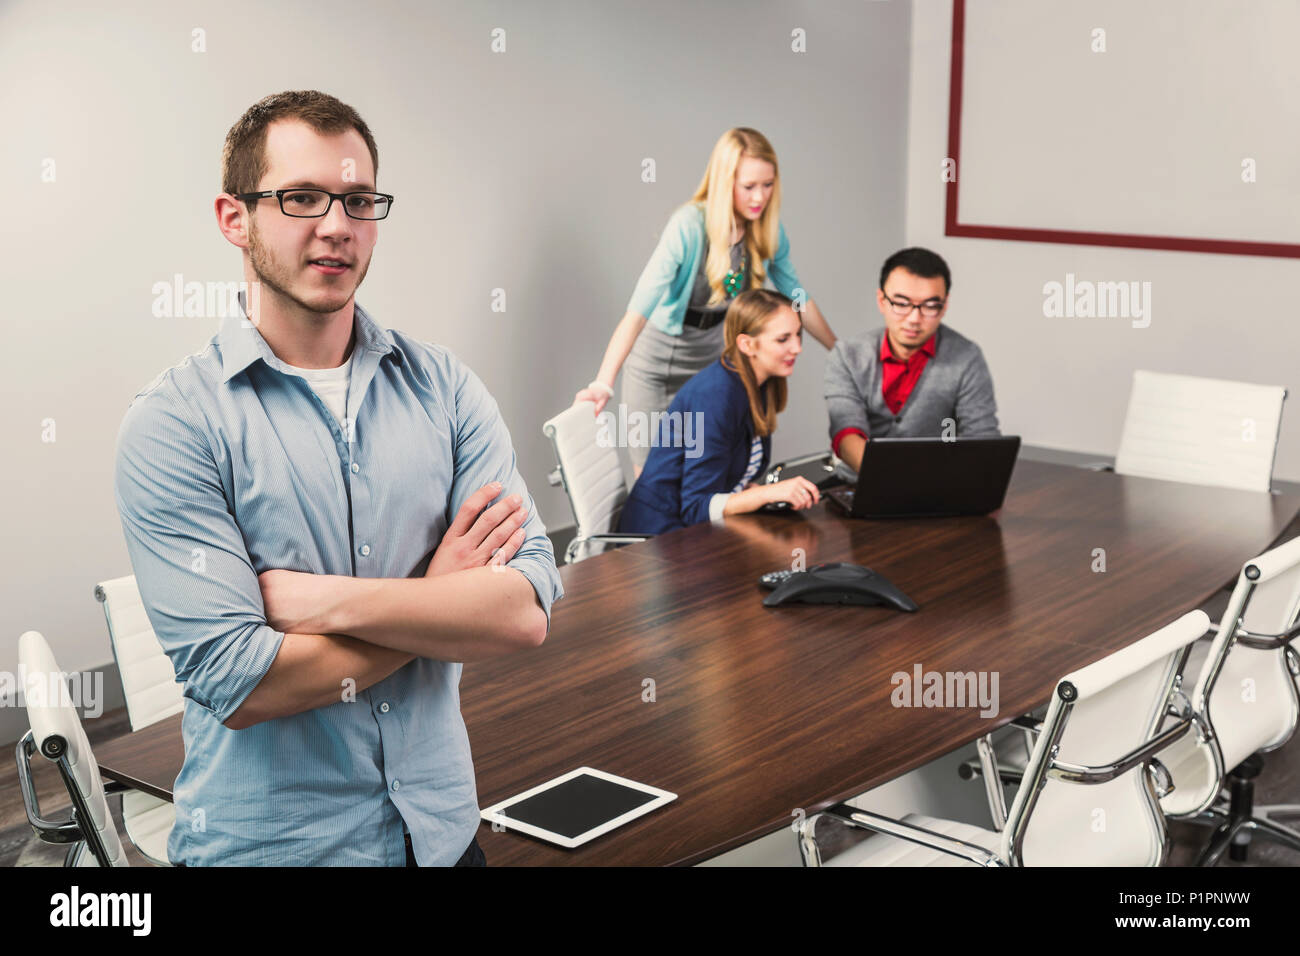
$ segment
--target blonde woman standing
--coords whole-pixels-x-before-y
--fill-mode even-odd
[[[776,289],[797,302],[803,300],[802,325],[829,351],[837,340],[814,302],[803,293],[789,254],[789,243],[779,219],[781,192],[776,154],[766,137],[751,128],[732,128],[717,141],[703,179],[693,198],[673,214],[633,293],[626,312],[612,336],[596,378],[575,396],[575,402],[593,401],[598,415],[614,393],[613,382],[623,368],[623,401],[627,413],[644,413],[653,424],[653,413],[665,411],[682,384],[722,355],[723,322],[729,303],[743,290],[762,288],[769,278]],[[629,448],[638,475],[651,451],[648,444]],[[651,445],[659,438],[650,428]]]

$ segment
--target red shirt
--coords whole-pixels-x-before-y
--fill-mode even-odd
[[[880,357],[882,365],[882,396],[893,414],[897,415],[910,395],[926,364],[935,353],[936,338],[933,334],[905,363],[893,356],[887,333],[882,338]]]
[[[928,361],[935,353],[937,336],[933,335],[905,362],[895,357],[889,343],[887,331],[882,337],[880,351],[882,396],[887,406],[893,414],[897,415],[907,401]],[[840,431],[832,440],[832,449],[837,455],[840,443],[845,435],[856,434],[865,439],[869,437],[859,429],[851,427]]]

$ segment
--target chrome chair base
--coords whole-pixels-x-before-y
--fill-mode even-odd
[[[1197,866],[1214,866],[1226,851],[1234,862],[1246,862],[1251,838],[1256,835],[1300,851],[1300,832],[1275,821],[1274,816],[1300,815],[1300,805],[1292,804],[1255,806],[1254,801],[1254,780],[1262,771],[1264,762],[1260,755],[1254,754],[1234,769],[1227,779],[1227,786],[1209,809],[1186,820],[1199,825],[1209,825],[1215,828],[1197,861]]]
[[[1225,852],[1230,852],[1230,858],[1236,861],[1246,861],[1251,835],[1255,834],[1287,846],[1292,849],[1300,851],[1300,832],[1282,826],[1270,820],[1255,817],[1235,820],[1225,818],[1212,835],[1208,844],[1197,861],[1197,866],[1211,867],[1217,864]]]
[[[1213,867],[1222,859],[1225,852],[1229,853],[1229,858],[1236,862],[1247,861],[1247,853],[1252,837],[1257,836],[1300,851],[1300,831],[1285,826],[1273,819],[1274,816],[1300,816],[1300,804],[1255,806],[1251,815],[1232,812],[1230,799],[1225,796],[1213,807],[1195,816],[1180,821],[1200,826],[1215,827],[1208,843],[1197,859],[1196,866]]]

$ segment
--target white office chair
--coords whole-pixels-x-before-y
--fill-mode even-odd
[[[106,788],[58,666],[42,634],[30,630],[19,638],[19,658],[24,680],[24,698],[31,728],[18,743],[16,753],[20,786],[29,823],[44,842],[72,845],[64,861],[64,866],[129,866],[107,804],[106,793],[121,792],[121,785],[111,784]],[[74,807],[71,820],[60,822],[42,818],[30,767],[31,756],[37,751],[57,765]]]
[[[1154,756],[1193,729],[1191,710],[1176,688],[1190,645],[1210,627],[1207,614],[1197,609],[1152,634],[1058,681],[1043,723],[1035,728],[1037,742],[1008,815],[995,807],[994,830],[916,815],[895,820],[839,803],[825,814],[843,823],[898,839],[872,838],[831,859],[826,865],[1159,866],[1168,847],[1166,826],[1158,804],[1157,783],[1163,791],[1165,772]],[[815,834],[816,816],[802,823],[799,839],[805,865],[823,866]],[[992,748],[981,747],[986,781],[1000,779]],[[1172,707],[1179,719],[1172,727],[1160,729]]]
[[[134,576],[126,576],[102,582],[95,587],[95,596],[103,605],[114,656],[122,683],[132,731],[137,731],[167,717],[183,712],[183,688],[175,679],[174,668],[159,643],[146,613]],[[166,853],[167,841],[175,819],[175,809],[172,803],[130,788],[122,794],[123,821],[129,838],[144,856],[157,865],[170,865]]]
[[[615,442],[602,440],[600,426],[594,414],[594,402],[580,402],[545,422],[542,431],[552,441],[558,465],[547,477],[551,485],[562,485],[568,497],[576,525],[576,536],[566,549],[565,562],[572,563],[601,552],[607,546],[646,541],[647,536],[614,533],[622,507],[628,494]]]
[[[1191,704],[1201,732],[1179,741],[1164,758],[1176,788],[1161,800],[1166,814],[1216,828],[1198,863],[1213,866],[1229,848],[1233,859],[1243,860],[1252,834],[1300,850],[1300,832],[1275,822],[1271,816],[1300,816],[1300,805],[1253,806],[1253,779],[1263,767],[1259,754],[1278,748],[1294,734],[1300,714],[1300,696],[1294,679],[1300,670],[1297,646],[1300,634],[1300,538],[1296,538],[1245,563],[1191,695]]]
[[[1269,492],[1286,388],[1170,374],[1136,370],[1114,469],[1119,474]]]

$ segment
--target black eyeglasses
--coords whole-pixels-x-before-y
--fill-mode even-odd
[[[314,188],[291,188],[236,194],[235,198],[244,202],[273,197],[277,198],[283,215],[298,218],[317,218],[326,216],[335,200],[341,201],[346,215],[352,219],[372,221],[386,218],[394,200],[394,196],[377,192],[359,191],[337,194]]]
[[[885,298],[890,304],[895,315],[906,317],[915,309],[919,309],[922,316],[929,318],[937,317],[942,311],[945,304],[945,300],[932,299],[916,304],[905,298],[896,301],[882,292]]]

